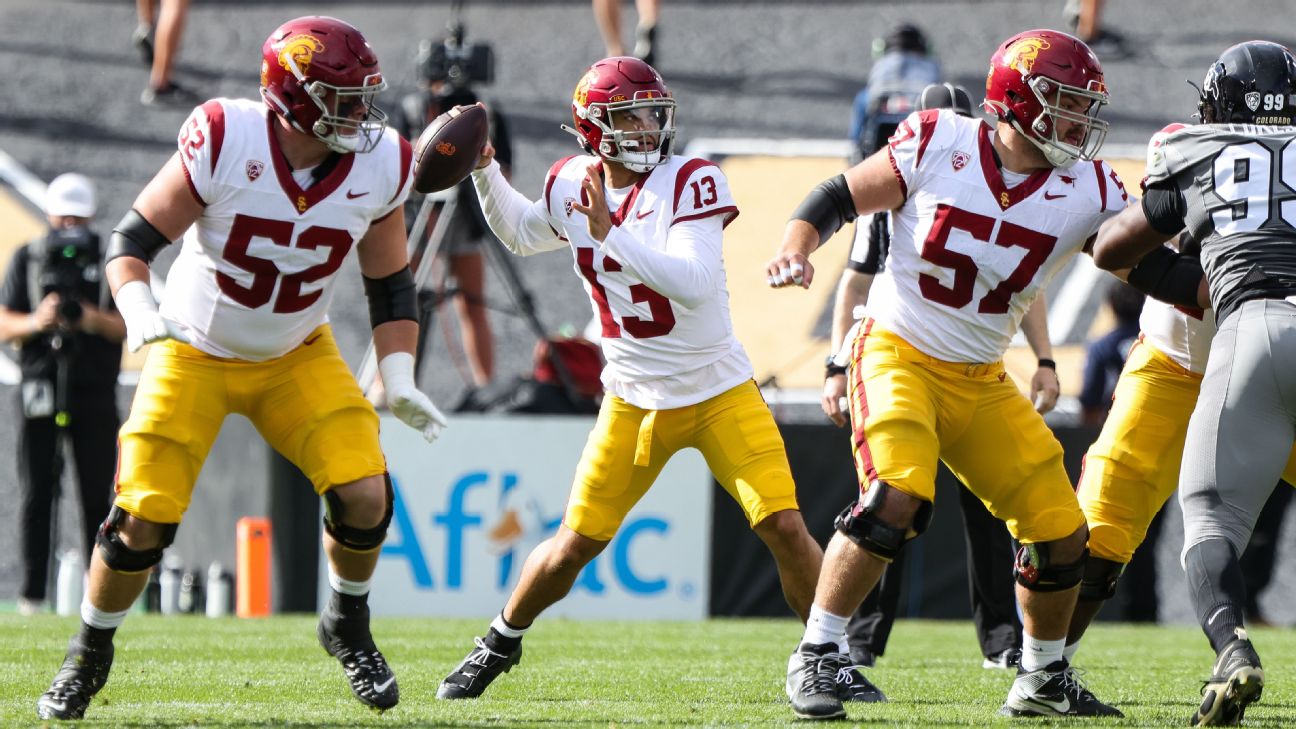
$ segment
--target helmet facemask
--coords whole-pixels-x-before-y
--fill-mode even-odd
[[[584,107],[576,106],[576,115],[597,127],[601,133],[597,149],[592,150],[603,159],[621,164],[633,172],[645,173],[669,159],[676,131],[674,127],[675,99],[641,91],[635,99],[608,103],[592,103]]]
[[[386,88],[386,82],[379,73],[365,78],[365,85],[360,87],[336,86],[317,80],[305,82],[302,88],[320,111],[320,117],[311,127],[309,131],[334,151],[340,153],[366,153],[375,149],[388,122],[387,114],[375,105],[376,96]]]
[[[1104,143],[1110,123],[1096,118],[1101,108],[1108,103],[1108,95],[1102,81],[1090,81],[1088,89],[1060,83],[1053,79],[1037,75],[1027,80],[1027,86],[1040,104],[1042,112],[1033,120],[1012,119],[1013,126],[1041,150],[1049,163],[1055,167],[1067,166],[1079,159],[1093,160]],[[1058,137],[1057,121],[1075,124],[1082,128],[1082,135],[1077,144]],[[1073,111],[1063,106],[1064,95],[1084,101],[1084,111]],[[1029,122],[1029,130],[1022,127],[1023,121]]]

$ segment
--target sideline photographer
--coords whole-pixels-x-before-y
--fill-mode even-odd
[[[45,208],[50,226],[49,233],[18,248],[9,264],[0,293],[0,340],[17,347],[22,380],[18,395],[24,418],[20,432],[18,472],[22,488],[20,523],[23,569],[18,611],[30,615],[44,608],[62,465],[62,436],[70,437],[80,495],[84,564],[88,564],[97,528],[106,517],[111,502],[116,456],[116,437],[120,423],[115,398],[125,327],[103,280],[101,239],[89,228],[96,206],[94,186],[86,176],[69,173],[55,178],[47,189]]]
[[[457,195],[457,204],[440,249],[456,284],[452,290],[420,291],[421,337],[427,336],[428,314],[448,296],[453,298],[473,385],[478,388],[489,384],[494,375],[493,341],[484,298],[484,263],[482,245],[489,231],[470,178],[464,180],[451,194]],[[445,36],[421,41],[416,62],[421,89],[404,97],[393,121],[398,131],[411,140],[417,139],[422,130],[441,113],[459,105],[471,105],[481,100],[472,87],[473,83],[490,84],[494,78],[493,52],[488,44],[479,43],[465,44],[465,26],[456,18],[448,24]],[[497,109],[490,106],[490,141],[498,151],[496,155],[507,177],[511,166],[512,152],[507,126]],[[411,194],[406,221],[412,226],[423,197]],[[432,231],[436,212],[426,225]],[[420,340],[420,356],[425,348]]]

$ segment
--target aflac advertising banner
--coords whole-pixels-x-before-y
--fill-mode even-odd
[[[395,488],[394,515],[375,575],[370,603],[373,614],[472,617],[490,617],[502,608],[532,547],[553,533],[561,521],[575,469],[594,419],[577,417],[456,416],[435,444],[428,445],[420,435],[388,415],[382,422],[382,440]],[[705,461],[696,450],[677,452],[647,494],[630,513],[613,541],[581,574],[568,597],[544,613],[549,616],[631,619],[702,619],[707,616],[712,485]],[[328,599],[327,578],[321,580],[321,605]]]

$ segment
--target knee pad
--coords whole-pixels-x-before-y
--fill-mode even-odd
[[[98,530],[96,543],[107,566],[114,571],[128,573],[137,573],[149,570],[161,561],[165,549],[173,542],[179,524],[162,524],[163,530],[160,543],[155,548],[140,550],[129,548],[121,538],[119,531],[121,523],[128,513],[114,505],[109,514]]]
[[[1106,601],[1115,596],[1118,581],[1126,564],[1089,555],[1084,565],[1083,574],[1080,584],[1079,599],[1083,601]]]
[[[348,525],[344,522],[345,516],[345,504],[331,489],[323,494],[326,507],[323,522],[324,529],[334,540],[346,548],[358,552],[367,552],[380,548],[384,540],[393,515],[394,494],[390,476],[384,473],[385,493],[385,514],[380,523],[370,528],[361,528]]]
[[[850,539],[865,550],[889,563],[895,559],[905,543],[923,533],[930,524],[932,509],[931,502],[921,502],[912,524],[908,528],[895,526],[881,520],[876,514],[888,500],[897,498],[895,489],[882,481],[874,481],[861,499],[848,506],[837,518],[834,523],[836,530]]]
[[[1048,592],[1063,591],[1076,586],[1081,582],[1088,554],[1087,548],[1077,561],[1070,563],[1057,564],[1050,558],[1050,544],[1046,543],[1022,544],[1016,554],[1014,573],[1017,583],[1033,591],[1040,592]]]

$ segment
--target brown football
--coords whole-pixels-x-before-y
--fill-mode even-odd
[[[421,134],[414,147],[414,189],[420,193],[431,193],[447,189],[457,184],[471,173],[479,160],[481,150],[488,138],[489,121],[485,106],[479,104],[458,106],[436,117]]]

